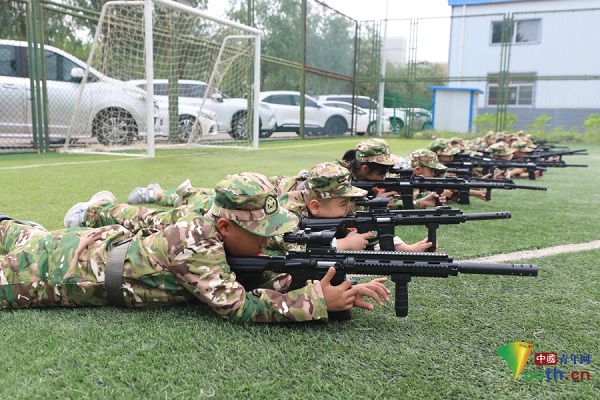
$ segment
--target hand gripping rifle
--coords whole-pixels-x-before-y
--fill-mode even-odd
[[[330,248],[309,248],[304,251],[291,251],[283,256],[226,257],[231,270],[239,276],[250,275],[260,276],[265,271],[290,274],[292,278],[291,290],[301,287],[309,280],[321,280],[331,266],[336,267],[336,273],[331,283],[336,286],[346,280],[346,274],[390,276],[395,285],[395,308],[397,317],[406,317],[408,313],[408,290],[407,285],[413,277],[442,277],[455,276],[459,273],[528,276],[537,276],[537,266],[529,264],[493,264],[461,262],[454,262],[452,258],[443,253],[393,252],[343,251],[338,252]],[[350,311],[329,312],[329,320],[351,320]]]
[[[373,209],[369,211],[357,211],[351,216],[336,218],[302,218],[299,225],[299,229],[310,229],[311,233],[327,230],[337,230],[338,232],[347,228],[355,228],[358,233],[377,232],[381,250],[388,251],[395,251],[393,240],[396,226],[425,225],[428,231],[428,240],[433,244],[430,248],[432,252],[436,250],[436,232],[441,224],[458,224],[469,221],[497,219],[507,219],[511,217],[511,212],[498,212],[465,214],[461,210],[445,206],[441,206],[432,209],[420,210],[405,210]]]

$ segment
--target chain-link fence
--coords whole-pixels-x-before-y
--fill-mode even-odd
[[[560,126],[578,132],[585,117],[600,112],[597,96],[600,85],[600,76],[597,71],[600,54],[592,47],[597,34],[600,9],[540,10],[533,12],[478,12],[476,7],[467,7],[464,14],[457,9],[451,17],[398,19],[385,21],[356,21],[316,0],[238,0],[227,3],[221,16],[260,29],[262,33],[260,88],[263,108],[275,116],[276,130],[261,135],[263,139],[390,133],[410,138],[415,132],[431,127],[432,92],[429,86],[446,86],[481,90],[476,107],[478,114],[494,114],[496,130],[508,128],[525,129],[543,116],[547,129]],[[62,143],[72,108],[71,99],[76,93],[70,73],[78,60],[87,60],[102,1],[68,0],[57,2],[46,0],[6,0],[0,14],[0,149],[13,151],[22,150],[45,151]],[[190,5],[203,10],[217,0],[193,0]],[[53,90],[62,86],[70,86],[61,99],[53,97]],[[84,145],[96,139],[83,135],[78,143]],[[232,87],[226,78],[221,85]]]

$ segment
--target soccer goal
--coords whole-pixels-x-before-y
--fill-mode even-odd
[[[115,151],[154,157],[155,147],[188,146],[232,146],[257,148],[260,135],[268,135],[275,125],[274,114],[267,108],[260,107],[259,94],[260,70],[260,30],[236,22],[213,16],[185,5],[168,0],[145,0],[141,1],[109,1],[103,7],[85,68],[74,68],[71,75],[82,80],[65,147],[65,151]]]

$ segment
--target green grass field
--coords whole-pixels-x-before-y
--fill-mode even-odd
[[[395,318],[393,303],[371,311],[355,310],[351,322],[277,325],[237,325],[224,321],[202,305],[146,310],[99,308],[0,311],[0,330],[5,344],[0,355],[0,399],[229,399],[234,398],[283,399],[597,399],[600,387],[600,326],[599,249],[520,261],[539,265],[538,278],[461,275],[444,279],[414,278],[409,285],[410,308],[408,318]],[[164,187],[174,187],[189,177],[195,186],[212,186],[230,172],[255,171],[268,175],[293,174],[316,163],[334,160],[358,143],[356,138],[264,142],[260,150],[210,149],[158,150],[154,159],[93,155],[0,155],[0,213],[39,222],[50,229],[61,229],[64,214],[74,202],[85,201],[98,190],[110,190],[123,202],[133,187],[158,182]],[[511,220],[477,221],[439,227],[438,234],[440,249],[458,260],[513,251],[600,240],[600,145],[570,145],[571,149],[588,148],[589,156],[565,156],[567,162],[589,164],[589,168],[551,169],[542,180],[521,182],[548,186],[548,191],[494,190],[492,202],[458,206],[465,212],[512,211]],[[502,391],[512,380],[511,368],[496,352],[499,347],[518,340],[533,344],[533,352],[551,352],[569,355],[591,354],[590,364],[557,364],[567,378],[574,371],[590,371],[590,380],[527,380],[524,374]],[[393,152],[402,156],[427,145],[427,141],[388,139]],[[406,227],[396,231],[407,243],[425,238],[425,227]],[[532,353],[523,372],[539,372],[543,368],[535,366]]]

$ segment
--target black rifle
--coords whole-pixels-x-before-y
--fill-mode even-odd
[[[355,228],[358,233],[377,232],[381,251],[394,251],[394,245],[393,240],[396,226],[425,225],[428,231],[428,240],[433,244],[430,251],[435,251],[437,239],[437,230],[441,224],[458,224],[469,221],[499,219],[507,219],[511,217],[511,212],[477,213],[465,214],[461,210],[449,207],[437,207],[433,209],[419,210],[402,210],[376,209],[368,211],[357,211],[351,216],[336,218],[302,218],[299,225],[299,229],[308,229],[312,232],[328,231],[329,230],[344,231],[348,228]]]
[[[409,178],[399,177],[387,177],[382,181],[352,181],[352,185],[362,189],[369,190],[374,187],[385,189],[387,191],[395,191],[399,193],[401,197],[404,209],[413,209],[413,189],[417,188],[421,190],[434,191],[440,195],[443,193],[444,189],[455,190],[459,191],[459,204],[470,204],[470,189],[484,189],[489,192],[486,194],[491,197],[491,190],[495,188],[500,189],[510,189],[523,188],[541,190],[546,190],[546,188],[539,189],[535,186],[515,185],[514,183],[504,182],[500,180],[478,181],[456,177],[436,178],[428,178],[418,175],[414,175]],[[441,205],[436,199],[436,207]]]
[[[555,168],[574,167],[588,167],[588,164],[567,164],[562,158],[561,152],[554,152],[549,155],[545,155],[546,153],[534,153],[525,157],[519,159],[515,159],[512,161],[519,162],[523,161],[528,162],[532,162],[541,167],[547,168],[551,167]],[[586,155],[589,153],[579,153],[579,151],[587,151],[584,149],[580,150],[576,150],[568,153],[580,155]],[[556,160],[552,160],[552,158],[557,158]]]
[[[453,161],[445,162],[444,165],[449,168],[468,169],[472,171],[475,168],[483,168],[483,175],[493,174],[496,168],[504,170],[511,168],[523,168],[529,173],[529,179],[534,180],[536,179],[535,174],[536,171],[546,171],[546,168],[538,165],[534,162],[517,162],[506,160],[497,159],[485,157],[480,157],[465,155],[454,156]]]
[[[446,171],[448,173],[455,174],[456,177],[464,179],[472,183],[481,182],[499,182],[505,184],[499,189],[507,189],[511,190],[516,189],[523,189],[532,190],[547,191],[547,187],[542,186],[530,185],[524,185],[516,184],[512,179],[504,178],[475,178],[471,176],[471,172],[469,169],[447,168]],[[491,200],[491,189],[487,187],[486,191],[485,200],[487,201]],[[464,202],[461,195],[458,202],[460,204],[470,204]]]
[[[542,159],[546,159],[550,158],[557,157],[562,161],[562,156],[567,155],[590,155],[587,153],[587,149],[570,150],[563,150],[541,151],[534,151],[533,156],[539,157]]]
[[[459,273],[528,276],[537,276],[537,266],[529,264],[487,264],[483,263],[455,262],[445,253],[394,252],[336,251],[330,248],[314,248],[303,251],[290,251],[284,256],[227,257],[227,261],[232,271],[236,273],[239,282],[244,282],[246,290],[254,289],[264,271],[272,271],[278,273],[289,273],[292,277],[292,290],[302,287],[309,280],[321,280],[331,266],[337,269],[331,284],[337,285],[346,280],[346,274],[390,276],[395,285],[395,309],[397,317],[405,317],[408,313],[408,290],[407,285],[413,277],[442,277],[455,276]],[[330,320],[348,320],[352,317],[349,311],[329,313]]]
[[[383,208],[387,208],[387,207],[389,203],[389,198],[385,197],[378,198],[368,197],[369,198],[360,199],[356,201],[356,206],[359,207],[364,207],[369,209],[374,208],[379,209]]]

